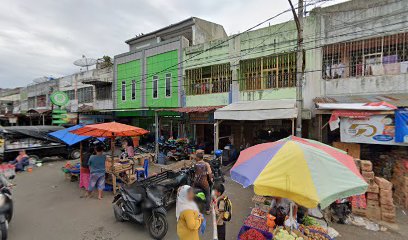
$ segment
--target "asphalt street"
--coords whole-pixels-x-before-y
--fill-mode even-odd
[[[124,223],[116,222],[113,213],[111,202],[113,197],[112,193],[106,193],[103,200],[80,198],[81,191],[78,187],[78,182],[71,182],[65,178],[61,170],[65,161],[54,161],[45,164],[31,173],[26,172],[18,174],[15,180],[16,185],[13,191],[15,203],[15,214],[9,229],[9,240],[42,240],[47,239],[70,240],[123,240],[127,239],[138,240],[150,239],[149,234],[143,226],[132,223]],[[233,203],[233,220],[227,225],[227,239],[235,240],[244,219],[249,213],[252,205],[251,200],[253,194],[252,189],[244,189],[239,185],[233,182],[227,176],[226,183],[227,193]],[[372,232],[359,227],[333,225],[342,235],[342,239],[374,240],[379,239],[408,239],[399,234],[392,232]],[[175,206],[168,212],[169,230],[165,239],[173,240],[177,239],[176,229]],[[211,223],[202,239],[211,239],[212,228]],[[406,228],[407,216],[400,216],[405,219],[402,228]]]

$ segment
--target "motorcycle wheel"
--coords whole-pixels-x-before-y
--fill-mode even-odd
[[[123,212],[124,214],[122,207],[124,203],[122,198],[119,198],[113,205],[114,210],[114,214],[115,218],[118,222],[124,222],[125,220],[123,216]]]
[[[159,240],[164,238],[167,233],[168,229],[168,224],[167,219],[165,215],[161,213],[157,213],[152,215],[147,225],[149,232],[149,233],[153,239],[157,239]]]
[[[8,236],[8,224],[6,220],[4,223],[0,223],[0,235],[1,233],[0,239],[3,240],[7,240]]]

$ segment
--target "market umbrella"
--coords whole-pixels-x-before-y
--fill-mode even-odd
[[[316,141],[292,136],[275,142],[256,145],[241,152],[240,156],[231,170],[231,178],[246,187],[254,184],[254,190],[256,194],[264,196],[277,196],[287,198],[307,208],[315,208],[320,204],[321,209],[325,208],[338,199],[365,193],[367,189],[368,185],[357,169],[353,158],[342,151]]]
[[[114,153],[114,139],[117,137],[138,136],[143,135],[149,133],[149,131],[138,127],[128,125],[115,122],[107,122],[109,123],[94,124],[85,126],[76,130],[71,131],[71,133],[83,136],[103,137],[107,137],[111,138],[111,145],[112,155],[111,159],[112,163],[112,167],[113,169]]]

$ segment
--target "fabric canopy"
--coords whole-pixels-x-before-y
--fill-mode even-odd
[[[318,108],[318,109],[327,110],[356,110],[375,111],[383,111],[394,110],[397,108],[396,107],[388,103],[384,102],[371,102],[369,103],[316,103]]]
[[[62,141],[68,145],[73,145],[89,138],[91,137],[87,136],[81,136],[71,133],[70,131],[76,130],[83,127],[85,125],[79,125],[81,124],[67,128],[63,129],[50,133],[48,134]],[[103,138],[97,138],[101,141],[103,141],[105,139]]]
[[[234,103],[219,109],[214,112],[214,118],[220,120],[259,120],[282,119],[289,119],[296,118],[297,114],[296,103],[294,99],[282,99],[278,100],[265,100],[249,101],[245,101]]]

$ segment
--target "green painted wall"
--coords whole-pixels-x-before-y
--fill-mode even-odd
[[[240,91],[240,101],[244,101],[263,100],[267,100],[288,99],[295,99],[296,97],[296,88],[291,88],[270,89],[263,90],[251,91]]]
[[[117,84],[116,90],[117,90],[116,94],[117,98],[116,100],[117,104],[117,108],[121,109],[130,108],[138,108],[142,107],[141,88],[142,84],[141,83],[142,76],[141,65],[141,60],[135,60],[129,62],[117,65],[117,80],[116,84]],[[136,99],[134,100],[131,99],[132,80],[136,80]],[[126,100],[122,102],[122,81],[126,81]]]
[[[219,93],[200,95],[191,95],[186,96],[186,104],[188,107],[201,106],[217,106],[228,105],[229,103],[229,94],[228,92],[226,93]]]
[[[179,107],[178,86],[178,69],[177,65],[179,61],[178,58],[178,52],[179,51],[176,50],[148,57],[146,63],[146,71],[147,75],[146,84],[146,107]],[[170,72],[172,77],[171,86],[171,97],[165,97],[165,75]],[[156,99],[153,98],[153,74],[158,73],[159,80],[158,89],[158,98]]]

